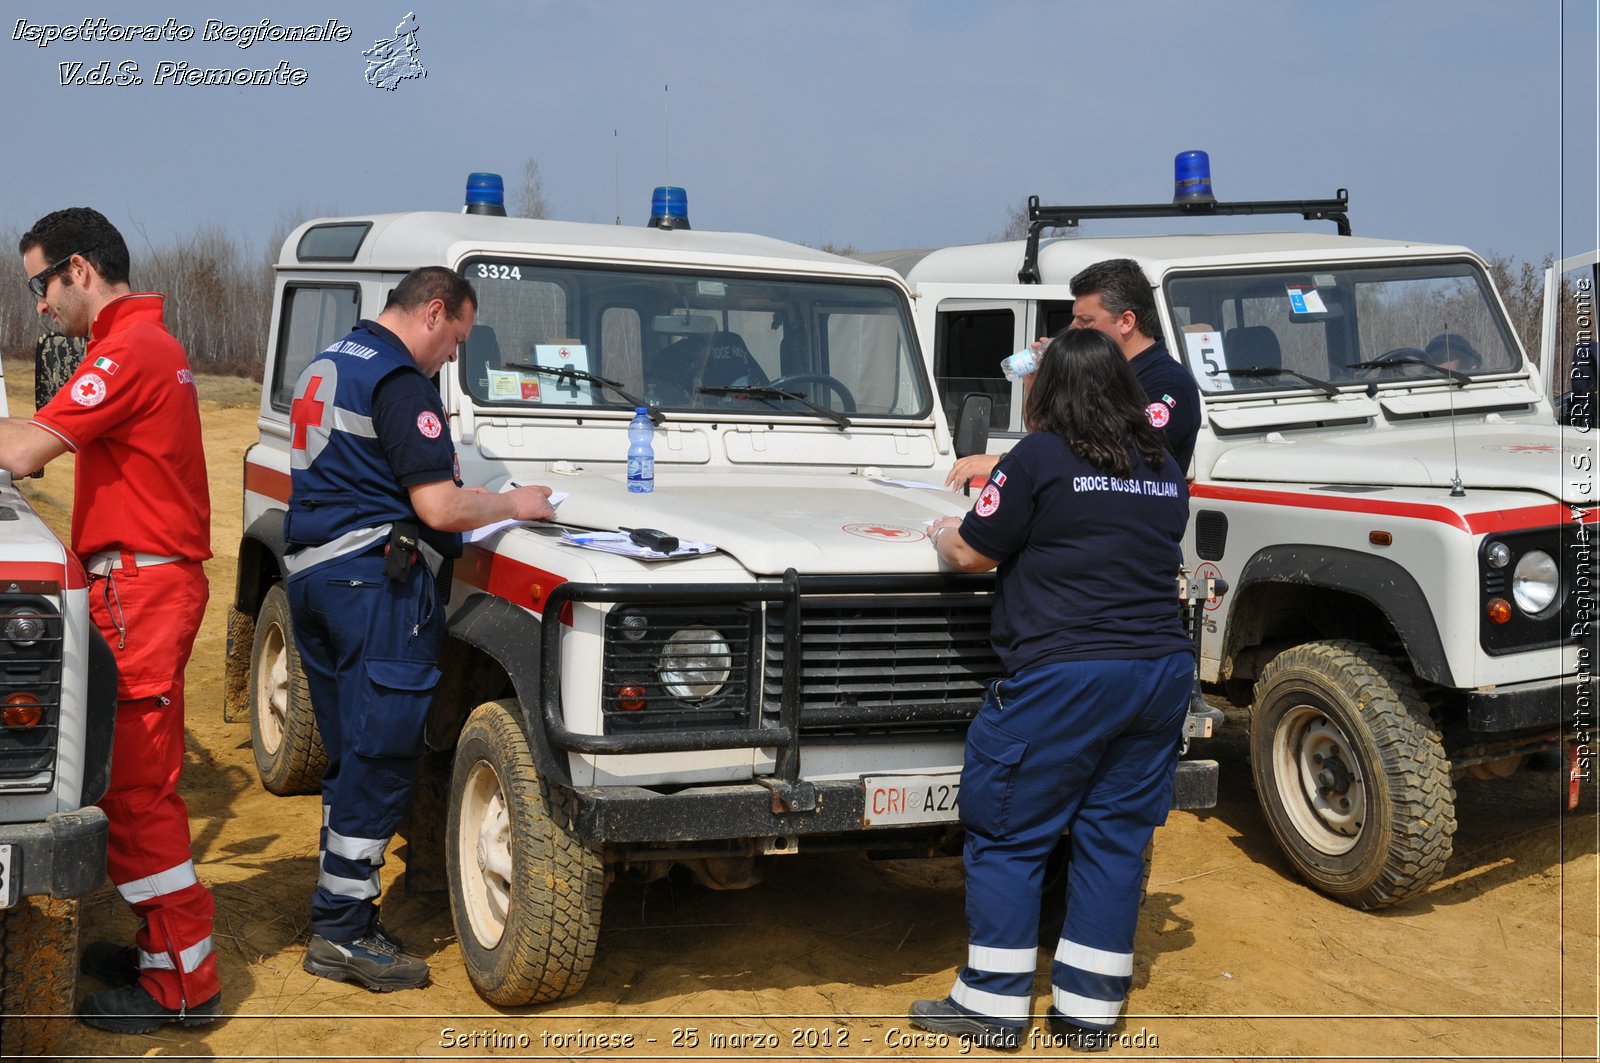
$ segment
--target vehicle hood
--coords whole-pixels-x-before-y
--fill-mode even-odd
[[[708,541],[754,574],[776,576],[791,568],[805,574],[927,573],[943,570],[928,540],[927,525],[933,518],[964,513],[975,499],[957,492],[890,486],[882,482],[843,472],[798,476],[786,472],[779,485],[768,477],[736,474],[678,475],[668,484],[660,475],[653,493],[629,494],[622,476],[591,476],[572,484],[550,483],[556,490],[571,490],[556,514],[560,523],[584,528],[610,530],[626,527],[650,527],[687,540]]]
[[[1571,475],[1576,457],[1592,454],[1592,439],[1551,424],[1457,424],[1454,438],[1447,423],[1336,434],[1281,436],[1227,450],[1215,463],[1210,479],[1217,481],[1259,481],[1450,488],[1458,469],[1464,488],[1527,491],[1575,504],[1594,505],[1593,495],[1581,493],[1589,478]]]

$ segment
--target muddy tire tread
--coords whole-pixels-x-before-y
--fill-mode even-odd
[[[1250,746],[1252,773],[1267,818],[1281,846],[1302,875],[1320,889],[1344,903],[1362,909],[1381,909],[1422,894],[1441,877],[1452,852],[1455,793],[1440,734],[1409,677],[1383,653],[1353,640],[1329,640],[1298,645],[1279,654],[1263,670],[1254,689]],[[1387,833],[1384,858],[1353,889],[1332,889],[1302,863],[1283,834],[1291,828],[1279,822],[1267,806],[1270,736],[1257,736],[1254,721],[1276,686],[1308,671],[1345,694],[1345,708],[1358,716],[1378,757],[1382,789],[1368,798],[1373,806],[1386,805],[1377,816]]]

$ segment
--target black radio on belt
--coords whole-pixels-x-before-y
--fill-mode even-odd
[[[404,581],[417,559],[420,530],[418,523],[406,521],[397,521],[392,526],[385,548],[385,564],[384,573],[387,578],[394,581]]]

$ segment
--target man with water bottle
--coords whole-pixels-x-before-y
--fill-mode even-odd
[[[428,964],[405,950],[378,922],[379,867],[408,801],[424,746],[425,720],[440,673],[436,664],[446,624],[434,581],[444,558],[461,554],[460,532],[501,520],[549,520],[553,515],[547,486],[519,487],[499,494],[463,486],[445,412],[431,378],[455,358],[474,325],[477,295],[461,276],[441,266],[414,269],[394,288],[377,320],[365,320],[314,359],[297,381],[292,407],[291,496],[285,525],[287,582],[294,632],[327,758],[318,880],[312,899],[312,932],[303,967],[310,973],[380,991],[417,987],[428,981]]]
[[[1188,472],[1200,423],[1199,387],[1186,366],[1172,355],[1160,337],[1160,323],[1151,285],[1136,261],[1130,258],[1099,261],[1079,272],[1069,283],[1074,299],[1071,328],[1093,328],[1113,338],[1134,371],[1147,397],[1146,413],[1152,425],[1161,432],[1181,471]],[[980,454],[958,459],[946,481],[954,489],[977,477],[986,477],[999,461],[999,454]],[[1021,352],[1011,357],[1024,364],[1007,367],[1007,377],[1030,377],[1044,348],[1042,341],[1029,351],[1035,357],[1031,368]]]

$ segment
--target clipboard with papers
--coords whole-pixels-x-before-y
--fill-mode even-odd
[[[635,543],[628,532],[578,531],[568,529],[563,532],[560,542],[564,545],[610,553],[643,560],[662,560],[696,556],[715,552],[717,548],[712,543],[680,539],[677,548],[671,551],[659,551]]]

